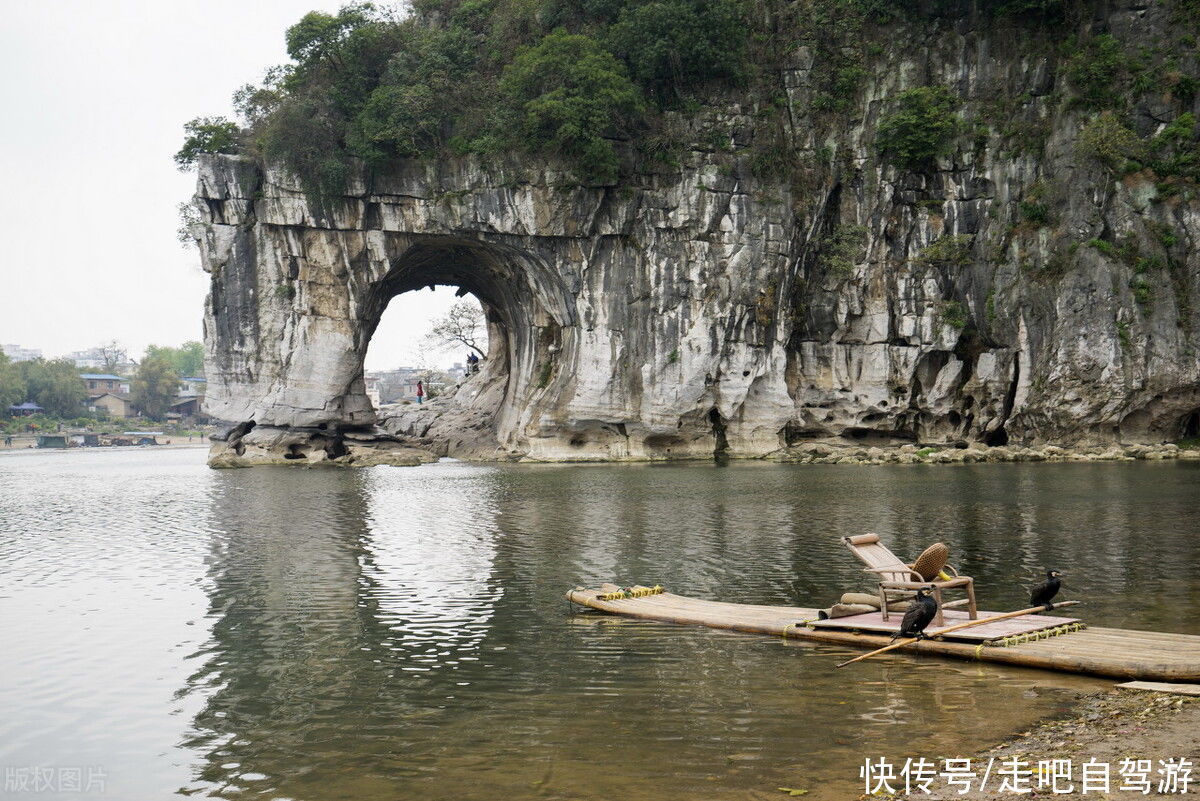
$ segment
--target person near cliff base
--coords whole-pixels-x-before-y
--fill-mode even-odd
[[[423,383],[424,381],[418,380],[416,388],[416,392],[417,402],[419,404],[423,403],[423,399],[425,394]]]

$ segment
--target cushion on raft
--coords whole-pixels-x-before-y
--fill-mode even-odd
[[[870,606],[862,604],[848,604],[840,603],[832,606],[827,612],[830,619],[869,613],[877,610],[879,606]]]
[[[848,592],[841,595],[840,604],[845,605],[858,605],[870,607],[871,611],[880,609],[880,601],[878,595],[856,592]],[[904,600],[894,601],[889,603],[889,611],[903,611],[907,609],[908,605],[908,601]]]
[[[936,579],[948,561],[949,553],[948,547],[942,543],[938,542],[925,549],[912,565],[912,569],[921,575],[924,580],[929,581]]]

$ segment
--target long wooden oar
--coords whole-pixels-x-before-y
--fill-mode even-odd
[[[936,632],[933,636],[938,637],[951,632],[979,625],[1046,611],[1044,604],[1026,609],[1002,614],[990,617],[971,620],[944,628]],[[908,638],[859,656],[837,665],[838,668],[887,652],[918,642],[918,638]],[[1077,605],[1080,601],[1064,601],[1054,604],[1054,608]]]

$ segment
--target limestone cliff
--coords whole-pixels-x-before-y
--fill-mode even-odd
[[[752,168],[749,147],[765,136],[759,108],[737,102],[673,121],[685,149],[677,167],[631,167],[619,186],[580,187],[562,166],[523,159],[403,161],[387,172],[360,170],[340,198],[313,201],[292,175],[238,156],[204,157],[196,197],[203,221],[196,230],[213,287],[206,306],[208,413],[234,426],[214,451],[226,463],[288,455],[292,463],[343,458],[355,441],[387,441],[384,430],[433,443],[444,452],[465,458],[642,459],[770,455],[812,438],[908,442],[1056,443],[1159,442],[1180,437],[1200,411],[1200,199],[1191,184],[1172,188],[1147,171],[1117,173],[1081,153],[1078,136],[1091,115],[1062,100],[1069,92],[1053,47],[1032,48],[1017,34],[959,24],[898,28],[873,57],[866,82],[848,113],[814,111],[811,53],[799,46],[779,79],[786,93],[785,144],[808,169],[786,177]],[[484,371],[448,400],[376,426],[361,376],[368,342],[390,297],[433,284],[455,284],[476,293],[487,309],[493,344]],[[933,171],[903,172],[878,158],[873,138],[889,98],[910,86],[944,83],[964,99],[963,118],[974,123]],[[1165,10],[1126,2],[1107,11],[1101,22],[1116,33],[1150,41],[1172,28]],[[1139,135],[1151,136],[1162,127],[1160,108],[1139,106]],[[1000,100],[1004,125],[986,123]]]

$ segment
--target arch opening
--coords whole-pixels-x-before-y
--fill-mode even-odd
[[[367,352],[388,307],[398,301],[403,306],[442,294],[438,309],[446,308],[447,291],[461,308],[477,304],[480,320],[474,348],[459,341],[446,370],[437,370],[437,357],[424,342],[426,365],[414,364],[406,402],[388,404],[396,396],[380,392],[375,421],[388,434],[418,438],[441,455],[481,458],[520,454],[529,435],[527,430],[539,406],[554,402],[564,377],[559,369],[571,324],[571,307],[560,278],[531,254],[499,245],[449,237],[423,237],[413,241],[394,258],[386,275],[367,289],[362,302],[361,341],[357,343],[365,365]],[[382,389],[367,370],[360,373],[361,392]],[[422,402],[416,402],[415,380],[422,380]],[[468,369],[467,352],[479,356],[474,369]]]

